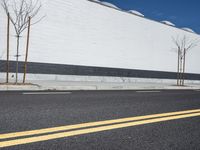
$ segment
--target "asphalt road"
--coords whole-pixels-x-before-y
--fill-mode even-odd
[[[184,117],[177,119],[162,121],[163,122],[144,123],[137,125],[132,125],[125,127],[126,123],[123,123],[122,127],[114,129],[113,123],[109,126],[111,129],[104,130],[105,128],[101,126],[103,130],[97,132],[95,127],[85,127],[88,133],[79,133],[83,131],[73,132],[76,128],[72,131],[72,135],[64,137],[59,137],[64,131],[58,131],[57,127],[99,121],[114,120],[122,118],[150,115],[200,109],[200,91],[191,90],[189,91],[181,91],[177,90],[171,91],[165,90],[163,91],[91,91],[53,92],[0,92],[0,149],[19,150],[97,150],[170,150],[200,150],[200,115],[196,116]],[[18,137],[13,136],[7,139],[2,138],[5,134],[14,132],[35,130],[40,129],[51,128],[56,127],[56,130],[52,133],[44,133],[29,135]],[[43,137],[38,138],[38,136],[50,137],[49,135],[59,133],[52,138],[44,141]],[[27,138],[36,137],[37,142],[28,142]],[[12,141],[13,146],[1,146],[8,141]],[[24,142],[20,144],[15,141],[17,139]],[[128,123],[133,121],[127,120]],[[94,132],[89,133],[92,129]]]

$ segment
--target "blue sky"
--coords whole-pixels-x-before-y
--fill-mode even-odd
[[[166,20],[173,22],[177,27],[188,27],[192,29],[196,32],[200,34],[200,0],[103,0],[111,3],[114,4],[120,8],[126,10],[132,10],[130,9],[136,10],[142,13],[148,18],[159,21]]]

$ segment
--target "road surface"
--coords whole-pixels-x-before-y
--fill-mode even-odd
[[[0,149],[11,150],[68,150],[128,150],[158,150],[162,149],[169,150],[200,150],[200,90],[165,90],[157,91],[153,91],[89,91],[35,92],[26,91],[22,92],[0,92]]]

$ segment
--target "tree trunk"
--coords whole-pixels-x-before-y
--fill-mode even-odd
[[[18,68],[19,64],[19,49],[20,41],[20,37],[21,36],[17,35],[17,48],[16,61],[16,78],[15,82],[17,85],[18,81],[18,70],[19,66]]]

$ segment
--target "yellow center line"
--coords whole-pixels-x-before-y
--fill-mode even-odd
[[[164,117],[172,115],[179,115],[183,114],[190,113],[200,112],[200,109],[196,109],[194,110],[190,110],[174,112],[165,113],[149,115],[144,116],[140,116],[125,118],[111,120],[101,121],[85,123],[77,124],[73,125],[69,125],[57,127],[48,128],[35,130],[26,131],[18,132],[8,133],[4,134],[0,134],[0,140],[3,139],[13,138],[25,136],[35,135],[48,133],[55,132],[70,130],[75,129],[90,127],[104,125],[112,124],[117,123],[119,123],[131,121],[135,121],[140,120],[153,118],[160,117]]]
[[[166,121],[179,119],[183,118],[194,117],[200,116],[200,113],[191,113],[193,114],[188,114],[175,116],[171,116],[167,117],[159,118],[145,120],[133,122],[110,125],[99,127],[95,127],[87,129],[83,129],[72,131],[65,132],[52,134],[48,135],[39,136],[35,137],[32,137],[21,139],[12,140],[8,141],[0,142],[0,147],[6,147],[18,145],[31,143],[44,141],[67,137],[72,136],[86,134],[98,132],[109,130],[117,129],[122,128],[135,126],[140,125],[148,124],[153,123]]]

